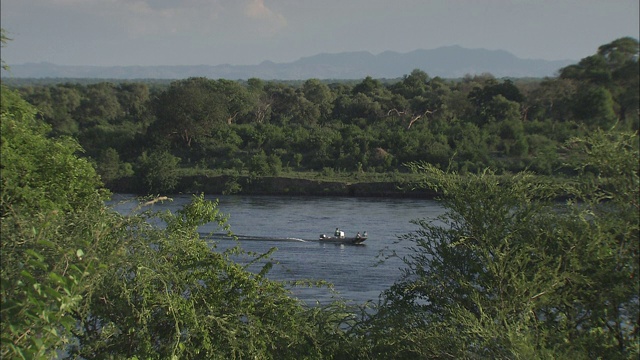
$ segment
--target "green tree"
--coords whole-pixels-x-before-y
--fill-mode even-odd
[[[108,184],[123,177],[128,177],[134,175],[131,163],[122,162],[116,149],[110,148],[105,149],[107,150],[103,150],[97,160],[96,169],[97,172],[100,176],[102,181],[106,184]]]
[[[598,133],[569,143],[578,153],[576,165],[581,171],[592,172],[595,176],[582,175],[583,182],[562,188],[538,181],[527,174],[499,178],[489,171],[476,175],[448,174],[427,164],[413,164],[416,170],[425,171],[424,186],[440,191],[447,213],[438,219],[416,219],[417,231],[401,237],[412,244],[404,277],[384,293],[384,301],[378,312],[360,330],[367,334],[374,353],[387,358],[636,358],[640,350],[638,334],[638,266],[639,262],[638,143],[637,134]],[[557,196],[569,194],[573,200],[564,204],[556,202]]]
[[[76,87],[68,85],[58,85],[56,86],[38,86],[21,88],[20,91],[24,98],[31,104],[38,108],[39,114],[46,122],[52,126],[52,130],[55,135],[77,135],[79,131],[78,121],[75,119],[82,100],[82,96],[80,92]]]
[[[265,83],[261,80],[256,78],[252,78],[247,81],[249,96],[249,100],[252,104],[253,117],[252,122],[259,123],[268,122],[270,119],[272,111],[271,106],[272,106],[272,102],[265,89]]]
[[[574,100],[574,114],[577,119],[583,121],[586,125],[609,129],[616,121],[616,115],[614,109],[614,102],[610,91],[604,87],[591,85],[584,85],[579,88]]]
[[[614,103],[615,116],[624,121],[630,113],[637,120],[637,114],[632,114],[633,109],[637,109],[639,94],[638,84],[640,76],[640,69],[638,65],[640,46],[637,39],[626,37],[615,40],[611,43],[600,46],[597,53],[581,60],[578,64],[568,66],[560,70],[560,78],[579,81],[585,89],[602,87],[609,91]]]
[[[117,90],[117,97],[121,108],[123,112],[123,116],[133,121],[138,121],[146,119],[151,96],[149,88],[146,84],[140,83],[123,83],[118,85]]]
[[[614,84],[611,90],[612,95],[619,107],[618,115],[621,120],[625,120],[628,115],[634,116],[637,123],[638,108],[640,101],[640,68],[638,62],[640,58],[640,45],[637,39],[625,37],[599,47],[598,54],[604,57],[611,70]]]
[[[184,80],[173,82],[168,89],[160,94],[155,102],[155,110],[156,120],[151,126],[150,131],[160,138],[169,139],[173,141],[178,141],[190,148],[193,141],[207,136],[215,126],[226,123],[229,117],[224,98],[218,94],[214,82],[205,78],[191,78]]]
[[[36,119],[37,110],[20,98],[18,94],[2,86],[0,107],[1,135],[2,192],[0,200],[1,273],[1,314],[2,358],[40,358],[54,356],[56,351],[72,341],[76,323],[72,313],[79,308],[82,296],[89,288],[87,282],[95,273],[99,263],[97,257],[97,240],[89,234],[99,232],[105,218],[101,214],[107,194],[99,189],[100,181],[89,162],[74,155],[81,149],[71,138],[48,138],[50,128]]]
[[[88,85],[85,90],[80,104],[76,111],[75,115],[79,121],[81,128],[85,128],[101,124],[103,125],[114,122],[123,116],[123,111],[118,100],[116,86],[111,83],[103,82],[100,83]]]
[[[81,95],[75,87],[61,85],[63,86],[57,86],[51,89],[51,102],[53,110],[49,120],[45,116],[45,120],[53,126],[54,133],[64,135],[77,135],[79,131],[78,123],[74,117],[74,115],[81,104]]]
[[[274,84],[267,87],[267,91],[272,101],[272,122],[280,126],[286,125],[291,123],[296,124],[313,125],[317,123],[321,116],[321,111],[328,111],[326,102],[318,104],[313,102],[306,98],[302,89],[294,89],[293,87],[282,84]],[[308,83],[307,90],[316,101],[321,101],[320,94],[313,94],[312,85]]]
[[[477,123],[480,125],[502,120],[506,118],[520,117],[520,104],[524,99],[524,97],[516,86],[509,80],[499,83],[494,80],[490,80],[484,87],[476,87],[469,93],[468,98],[476,105]]]
[[[221,79],[213,83],[213,89],[218,97],[221,99],[223,104],[225,104],[226,116],[224,120],[229,125],[242,119],[247,118],[252,112],[255,106],[254,101],[246,87],[235,81]]]
[[[558,78],[552,78],[541,81],[534,90],[531,91],[525,104],[529,109],[527,113],[527,120],[536,121],[534,120],[544,121],[550,119],[557,121],[568,121],[571,117],[572,103],[572,99],[577,90],[577,85],[573,80]]]
[[[217,359],[244,358],[321,359],[334,357],[347,337],[343,329],[349,312],[343,302],[336,302],[330,307],[309,308],[292,296],[285,284],[268,280],[266,276],[271,266],[268,253],[258,257],[235,248],[225,251],[216,251],[213,239],[201,235],[198,230],[203,224],[212,224],[227,232],[226,215],[219,213],[215,202],[205,201],[203,196],[196,196],[191,203],[174,213],[158,213],[148,209],[156,202],[168,199],[160,197],[143,203],[125,217],[105,207],[106,193],[99,189],[100,181],[90,163],[73,155],[80,147],[69,139],[47,138],[49,128],[35,118],[36,110],[3,86],[1,108],[2,192],[0,200],[0,244],[2,253],[0,325],[2,346],[0,352],[3,358],[146,358]],[[247,272],[245,264],[233,261],[240,258],[250,265],[264,260],[261,272]],[[161,160],[166,154],[151,154],[149,161]]]
[[[419,69],[414,69],[410,74],[403,77],[402,81],[398,83],[392,87],[392,91],[399,94],[407,99],[411,99],[417,96],[423,95],[427,88],[427,84],[429,80],[429,77],[427,73]]]
[[[141,180],[140,190],[148,194],[157,194],[171,192],[178,183],[179,177],[177,171],[177,167],[181,159],[172,155],[166,150],[160,150],[156,149],[149,152],[144,152],[138,159],[135,165],[135,174]]]
[[[322,123],[325,123],[329,121],[333,110],[333,103],[335,96],[328,86],[317,79],[310,79],[305,81],[302,87],[302,91],[305,98],[314,104],[317,108],[319,112],[319,118]]]

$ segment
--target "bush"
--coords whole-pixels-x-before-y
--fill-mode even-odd
[[[48,128],[35,121],[35,110],[2,86],[1,124],[2,128],[2,179],[0,244],[2,252],[0,327],[2,344],[0,355],[4,358],[96,358],[217,359],[246,358],[317,359],[332,358],[344,341],[345,305],[338,301],[327,308],[309,308],[291,295],[284,284],[268,280],[265,276],[271,267],[268,253],[257,257],[235,248],[222,252],[214,251],[215,244],[197,231],[201,225],[212,223],[227,232],[226,216],[218,212],[217,204],[196,196],[191,203],[175,213],[156,213],[145,209],[156,202],[169,200],[165,197],[149,200],[125,217],[105,207],[106,194],[99,187],[101,181],[89,163],[75,156],[78,145],[67,139],[51,139],[46,136]],[[155,152],[141,160],[148,172],[164,182],[159,164],[175,165],[177,160],[166,154]],[[247,256],[249,262],[267,260],[259,273],[249,273],[243,264],[233,262],[232,258]]]
[[[582,182],[561,187],[537,182],[528,174],[498,177],[489,170],[477,175],[446,173],[428,164],[413,164],[414,169],[422,171],[424,179],[420,186],[439,190],[448,213],[437,219],[417,219],[418,230],[401,238],[411,244],[404,277],[383,294],[384,301],[378,312],[359,328],[375,353],[387,358],[599,358],[617,359],[637,358],[639,354],[638,317],[639,272],[638,143],[637,134],[597,133],[571,142],[571,148],[582,153],[577,168],[597,173]],[[556,201],[561,195],[573,199],[565,204]]]
[[[180,159],[172,155],[167,150],[154,150],[150,153],[144,152],[138,159],[136,165],[136,176],[141,180],[140,188],[144,194],[157,194],[170,192],[174,189],[178,182],[179,177],[177,171],[177,167]]]

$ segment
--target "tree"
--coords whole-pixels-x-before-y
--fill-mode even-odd
[[[624,37],[616,40],[608,44],[599,47],[598,54],[604,57],[612,72],[612,77],[614,85],[611,91],[613,96],[619,107],[619,118],[624,121],[628,115],[636,115],[637,122],[638,107],[640,102],[640,70],[638,62],[640,57],[640,46],[638,40],[628,37]]]
[[[272,122],[280,126],[292,123],[297,124],[313,125],[317,123],[320,118],[322,106],[318,105],[307,99],[304,95],[303,90],[297,89],[281,84],[273,84],[266,89],[271,100]],[[307,90],[311,93],[311,85],[307,85]]]
[[[49,119],[45,118],[46,121],[52,125],[54,133],[64,135],[77,135],[79,131],[78,126],[78,122],[74,117],[81,104],[82,98],[76,87],[61,85],[63,86],[57,86],[51,89],[51,102],[53,109],[52,113]]]
[[[229,125],[245,117],[252,112],[254,106],[249,92],[246,87],[235,81],[221,79],[213,83],[213,89],[218,97],[220,98],[225,106],[226,114],[225,123]]]
[[[615,103],[614,109],[617,110],[617,117],[621,120],[625,120],[628,114],[638,107],[639,90],[638,85],[640,74],[638,63],[640,51],[640,46],[637,39],[625,37],[599,47],[597,53],[581,60],[578,64],[568,66],[560,70],[560,79],[570,79],[580,82],[583,88],[594,88],[603,87],[610,92],[611,96]]]
[[[117,86],[117,95],[124,117],[129,119],[132,121],[139,121],[147,117],[148,108],[150,100],[150,92],[148,87],[146,84],[138,83],[124,83]]]
[[[344,331],[345,305],[339,301],[330,308],[309,308],[292,296],[284,284],[268,280],[266,276],[272,264],[268,260],[258,273],[248,272],[245,265],[232,260],[241,257],[249,263],[270,258],[268,253],[258,257],[235,248],[222,252],[216,251],[214,240],[197,232],[203,224],[215,223],[221,231],[229,232],[225,215],[219,212],[215,202],[205,201],[203,196],[195,196],[190,204],[173,213],[155,213],[147,207],[168,198],[161,197],[144,202],[131,214],[123,216],[105,207],[106,193],[100,189],[98,176],[88,162],[75,156],[78,144],[68,139],[47,138],[49,128],[35,118],[36,110],[3,86],[1,107],[2,193],[0,199],[0,244],[2,253],[0,326],[3,358],[208,358],[315,359],[332,358],[346,338]]]
[[[610,43],[603,45],[598,48],[597,55],[602,56],[606,61],[613,72],[623,67],[627,66],[628,63],[636,63],[637,65],[640,48],[639,40],[629,37],[625,37],[614,40]]]
[[[97,160],[96,169],[102,180],[106,185],[120,178],[134,175],[134,173],[131,164],[122,162],[116,149],[110,148],[105,149],[107,150],[103,150]]]
[[[560,70],[560,77],[564,79],[572,79],[586,81],[600,85],[610,85],[611,77],[611,72],[604,57],[600,55],[592,55],[582,59],[578,64],[570,65]]]
[[[536,120],[543,121],[552,119],[555,121],[568,121],[571,117],[572,106],[571,101],[577,90],[577,84],[569,79],[554,78],[552,79],[545,79],[530,93],[526,104],[529,108],[527,120],[535,121]]]
[[[324,123],[329,122],[333,109],[333,103],[335,96],[332,92],[329,87],[317,79],[310,79],[305,81],[302,87],[302,91],[305,98],[314,104],[318,108],[320,121]]]
[[[85,128],[99,124],[105,125],[113,122],[123,116],[123,111],[118,100],[116,93],[117,89],[113,84],[105,82],[93,84],[87,86],[83,95],[80,105],[76,110],[76,116],[81,119],[80,126]]]
[[[251,78],[247,80],[247,82],[250,101],[253,103],[253,114],[254,116],[252,120],[257,123],[268,122],[271,114],[271,106],[272,104],[265,90],[265,84],[262,80],[255,78]]]
[[[2,86],[0,108],[2,130],[1,135],[2,192],[0,200],[0,242],[2,257],[1,284],[2,288],[1,311],[2,357],[40,358],[54,355],[56,349],[60,349],[71,341],[76,322],[72,314],[80,305],[83,293],[87,291],[89,279],[95,274],[98,264],[96,239],[88,234],[99,233],[107,217],[102,215],[106,192],[99,190],[100,181],[89,162],[74,155],[81,149],[71,138],[48,138],[50,128],[36,119],[36,110],[15,93]]]
[[[516,86],[510,80],[506,80],[500,84],[493,81],[483,87],[476,87],[468,95],[469,99],[476,105],[476,109],[479,125],[502,120],[508,117],[520,117],[520,104],[524,99],[524,97]],[[509,103],[514,105],[509,107]]]
[[[12,40],[12,39],[8,37],[4,28],[0,28],[0,47],[3,48],[6,46],[7,42]],[[8,65],[3,61],[5,60],[1,60],[0,63],[2,70],[8,71],[9,69]]]
[[[155,102],[155,114],[157,119],[151,126],[150,131],[161,137],[175,140],[180,139],[187,147],[191,147],[192,141],[207,136],[216,125],[225,124],[229,116],[224,100],[217,92],[212,81],[205,78],[191,78],[184,80],[173,82],[168,89],[159,96]]]
[[[414,69],[410,74],[403,77],[402,81],[396,84],[392,87],[392,91],[402,96],[406,99],[411,99],[417,96],[421,96],[426,90],[428,80],[429,82],[429,77],[427,73],[419,69]]]
[[[177,184],[179,179],[177,172],[177,167],[180,161],[180,159],[172,155],[166,150],[155,149],[149,152],[144,151],[137,161],[135,171],[137,177],[141,180],[140,189],[148,194],[157,194],[171,192]]]
[[[353,95],[361,93],[370,97],[374,97],[386,91],[382,83],[378,80],[374,79],[370,76],[368,76],[353,87],[352,91]]]
[[[497,177],[491,171],[465,176],[443,172],[428,164],[413,163],[414,169],[425,172],[423,186],[439,190],[448,213],[437,219],[416,219],[417,231],[401,237],[412,244],[404,277],[383,294],[384,301],[378,312],[362,325],[361,331],[371,336],[369,340],[374,352],[384,357],[403,358],[635,358],[640,351],[638,328],[639,258],[638,145],[638,135],[597,132],[588,137],[567,144],[579,154],[576,163],[585,181],[572,186],[560,187],[540,182],[524,173],[509,177]],[[573,199],[564,204],[555,201],[561,195]]]
[[[579,88],[574,100],[574,114],[577,119],[582,121],[589,126],[594,126],[606,129],[610,128],[616,120],[616,115],[614,109],[614,102],[610,91],[601,86],[588,85],[584,85]]]

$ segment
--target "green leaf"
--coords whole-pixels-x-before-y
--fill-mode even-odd
[[[49,278],[59,285],[64,286],[66,286],[68,281],[65,278],[54,272],[50,272],[52,273],[49,273]]]
[[[34,258],[41,262],[44,261],[44,256],[43,256],[34,250],[32,249],[28,249],[24,252],[29,255],[30,255]]]

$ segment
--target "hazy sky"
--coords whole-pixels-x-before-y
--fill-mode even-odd
[[[377,54],[386,50],[401,52],[455,45],[464,47],[506,50],[521,58],[556,60],[566,59],[577,60],[596,53],[598,46],[624,36],[639,37],[639,0],[328,0],[1,0],[1,25],[13,39],[2,51],[2,59],[9,64],[44,61],[62,65],[180,65],[257,64],[263,61],[288,62],[316,54],[364,50]]]

